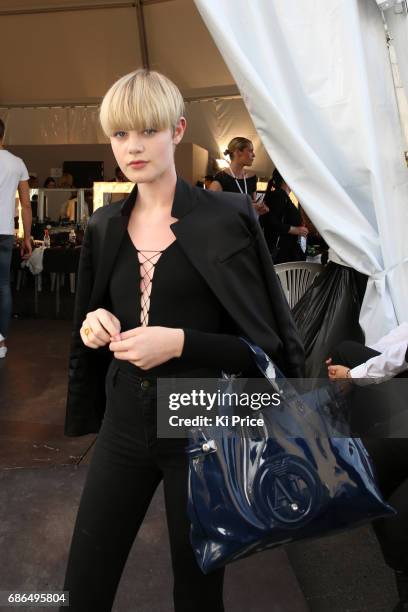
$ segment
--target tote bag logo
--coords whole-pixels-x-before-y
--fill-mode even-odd
[[[256,498],[257,505],[261,513],[262,520],[270,524],[282,523],[286,528],[297,527],[302,523],[306,523],[313,517],[314,511],[319,506],[322,490],[322,486],[318,474],[312,466],[298,457],[290,455],[284,455],[267,461],[258,469],[253,486],[253,494]]]

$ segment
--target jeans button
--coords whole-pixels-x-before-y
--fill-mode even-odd
[[[141,382],[141,386],[142,390],[147,390],[150,386],[150,382],[148,380],[144,380]]]

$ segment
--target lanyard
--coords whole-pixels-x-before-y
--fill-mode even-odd
[[[247,186],[245,172],[244,173],[243,179],[244,181],[245,192],[243,191],[239,182],[237,178],[234,174],[230,166],[231,175],[233,176],[233,177],[239,189],[241,194],[247,194]]]

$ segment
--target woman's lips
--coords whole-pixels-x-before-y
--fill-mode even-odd
[[[145,167],[148,162],[146,161],[133,161],[135,162],[129,162],[131,163],[127,164],[133,168],[138,169]]]

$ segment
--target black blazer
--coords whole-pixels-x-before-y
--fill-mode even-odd
[[[207,282],[242,334],[264,349],[277,363],[288,377],[302,376],[304,371],[304,351],[287,303],[274,270],[271,258],[249,197],[239,194],[201,190],[178,178],[171,216],[180,219],[171,228],[186,256]],[[109,309],[108,283],[117,253],[128,224],[128,219],[137,197],[137,184],[127,199],[98,209],[89,220],[81,252],[72,337],[65,432],[69,437],[98,431],[105,409],[105,376],[112,355],[108,349],[88,349],[82,342],[79,331],[87,313],[101,307]]]

